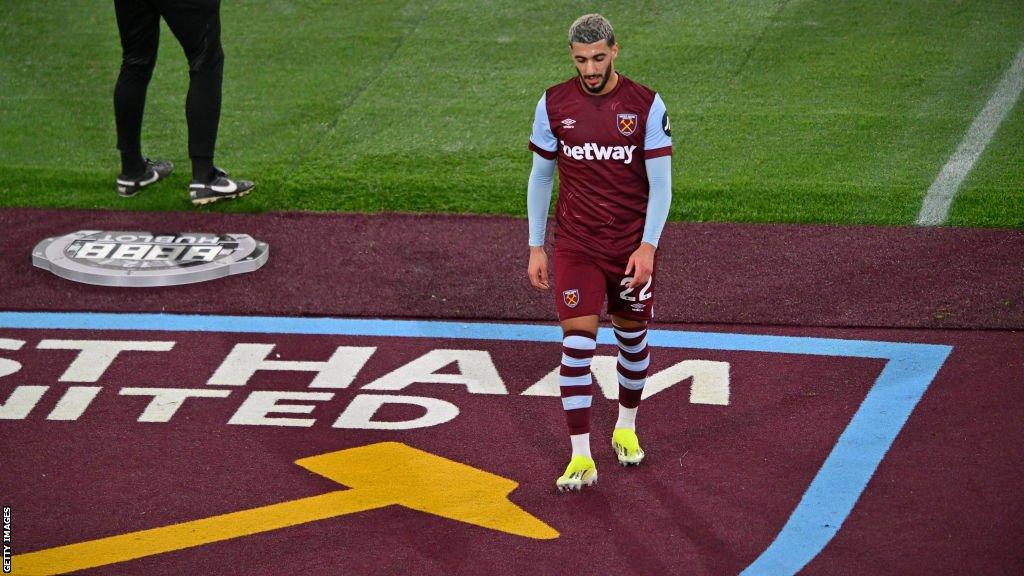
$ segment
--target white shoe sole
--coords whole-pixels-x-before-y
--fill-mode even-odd
[[[583,486],[591,486],[596,485],[598,477],[596,471],[595,471],[593,475],[586,480],[569,480],[563,481],[560,479],[556,481],[556,487],[559,492],[565,492],[570,491],[579,492]]]
[[[222,200],[237,198],[248,195],[252,191],[252,187],[250,189],[237,193],[229,195],[217,196],[199,199],[192,199],[191,202],[195,205],[203,205],[208,204]]]
[[[641,448],[637,454],[630,456],[623,455],[618,445],[613,442],[612,445],[617,457],[618,461],[621,466],[639,466],[645,456],[645,454]]]

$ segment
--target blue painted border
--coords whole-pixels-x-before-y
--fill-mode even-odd
[[[742,334],[651,330],[649,336],[651,345],[665,347],[886,359],[886,364],[781,531],[761,555],[742,572],[742,576],[795,574],[814,558],[837,533],[908,418],[952,350],[952,346],[892,342]],[[145,314],[0,312],[0,328],[128,330],[379,336],[561,342],[561,332],[557,326],[512,324],[322,318]],[[597,341],[607,344],[616,343],[611,331],[601,328]]]

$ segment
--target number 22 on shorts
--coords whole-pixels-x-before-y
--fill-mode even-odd
[[[646,284],[641,288],[637,297],[632,295],[634,288],[629,288],[627,285],[633,280],[633,277],[625,277],[620,281],[620,285],[628,287],[621,291],[619,295],[622,300],[630,302],[645,301],[651,298],[652,295],[649,291],[653,280],[653,276],[648,279]]]

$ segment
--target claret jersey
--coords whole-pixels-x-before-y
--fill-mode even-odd
[[[656,92],[619,74],[617,85],[609,94],[598,96],[587,93],[576,77],[548,89],[537,105],[529,148],[545,158],[556,159],[559,172],[559,194],[556,206],[556,242],[565,248],[567,243],[578,249],[599,254],[613,260],[624,260],[640,245],[645,223],[649,187],[644,160],[671,154],[671,137],[669,121],[664,104]]]

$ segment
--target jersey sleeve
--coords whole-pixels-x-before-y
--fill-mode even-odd
[[[642,241],[657,247],[670,210],[672,198],[671,167],[671,156],[663,156],[645,160],[645,165],[650,185],[645,224]]]
[[[529,228],[529,246],[543,246],[545,239],[548,213],[553,189],[553,175],[555,168],[556,160],[543,158],[539,154],[533,153],[533,164],[528,182],[527,197],[527,209]]]
[[[556,159],[557,145],[557,139],[551,130],[546,103],[546,93],[541,96],[537,105],[534,118],[532,134],[530,138],[529,149],[535,152],[544,158],[551,160]]]
[[[670,156],[672,152],[672,144],[670,123],[665,105],[659,94],[655,94],[648,116],[645,136],[644,157],[648,159],[663,156]]]

